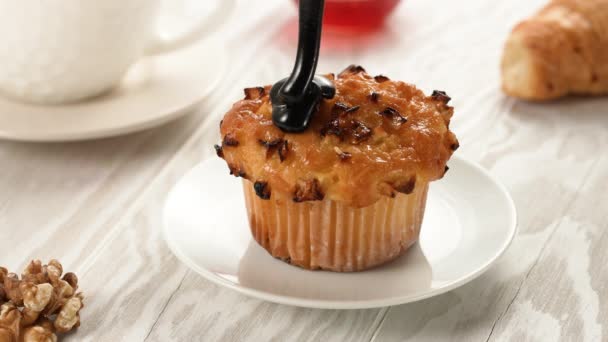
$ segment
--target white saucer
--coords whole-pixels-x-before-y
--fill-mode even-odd
[[[16,102],[5,98],[0,97],[0,139],[46,142],[80,140],[114,136],[153,127],[165,123],[182,115],[197,104],[215,87],[225,70],[226,55],[220,44],[204,41],[182,50],[154,57],[144,58],[132,67],[120,85],[109,93],[75,104],[52,106],[43,106]]]
[[[228,175],[228,168],[223,160],[212,158],[200,164],[183,177],[169,194],[164,210],[164,236],[170,248],[181,261],[209,280],[248,295],[273,302],[304,307],[340,309],[372,308],[406,303],[441,294],[474,279],[491,266],[510,244],[516,232],[516,214],[513,202],[506,190],[478,165],[455,157],[449,162],[450,170],[444,179],[433,183],[430,188],[427,207],[420,240],[405,255],[393,262],[372,270],[358,273],[335,273],[323,271],[308,271],[287,264],[272,257],[252,240],[248,226],[240,180]]]

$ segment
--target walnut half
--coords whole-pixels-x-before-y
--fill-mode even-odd
[[[21,313],[18,308],[13,302],[8,302],[0,306],[0,341],[16,342],[19,341],[21,322]]]
[[[80,325],[80,317],[79,313],[83,306],[83,297],[81,293],[79,293],[72,297],[64,304],[59,312],[55,321],[54,326],[57,332],[63,333],[67,332]]]
[[[36,325],[25,328],[23,332],[23,342],[57,342],[57,336],[54,331],[54,327],[52,322],[47,319],[43,319]]]
[[[33,283],[27,282],[22,282],[20,285],[24,300],[23,319],[22,325],[27,326],[33,324],[39,318],[40,314],[47,306],[51,300],[55,300],[54,295],[54,289],[52,285],[48,283],[34,285]]]
[[[8,300],[7,296],[6,298],[6,293],[4,287],[4,277],[8,274],[8,270],[6,268],[2,267],[0,267],[0,305],[4,303],[4,302]]]

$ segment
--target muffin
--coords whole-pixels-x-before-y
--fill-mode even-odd
[[[444,92],[436,91],[429,97],[412,85],[392,80],[385,76],[369,76],[361,66],[350,66],[338,75],[326,75],[336,86],[335,98],[322,100],[307,129],[300,133],[286,133],[274,125],[269,94],[271,86],[245,89],[245,98],[232,106],[220,124],[222,143],[215,146],[218,156],[225,160],[232,175],[243,178],[243,186],[251,231],[255,240],[274,257],[307,269],[320,269],[341,272],[361,271],[383,264],[400,256],[418,239],[423,218],[429,182],[442,178],[448,168],[446,163],[459,144],[449,125],[453,110],[448,104],[450,99]]]

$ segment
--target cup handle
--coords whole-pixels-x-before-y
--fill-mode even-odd
[[[225,20],[225,18],[233,12],[236,4],[236,0],[219,0],[217,6],[210,14],[199,20],[199,22],[190,30],[174,38],[168,40],[161,37],[157,34],[145,49],[145,55],[153,55],[165,53],[191,44],[207,33],[211,33],[221,26]]]

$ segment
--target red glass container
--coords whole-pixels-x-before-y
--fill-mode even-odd
[[[383,24],[385,20],[392,12],[401,0],[325,0],[324,26],[328,28],[344,29],[349,30],[360,30],[364,31],[377,29]],[[296,0],[296,4],[300,1]]]

